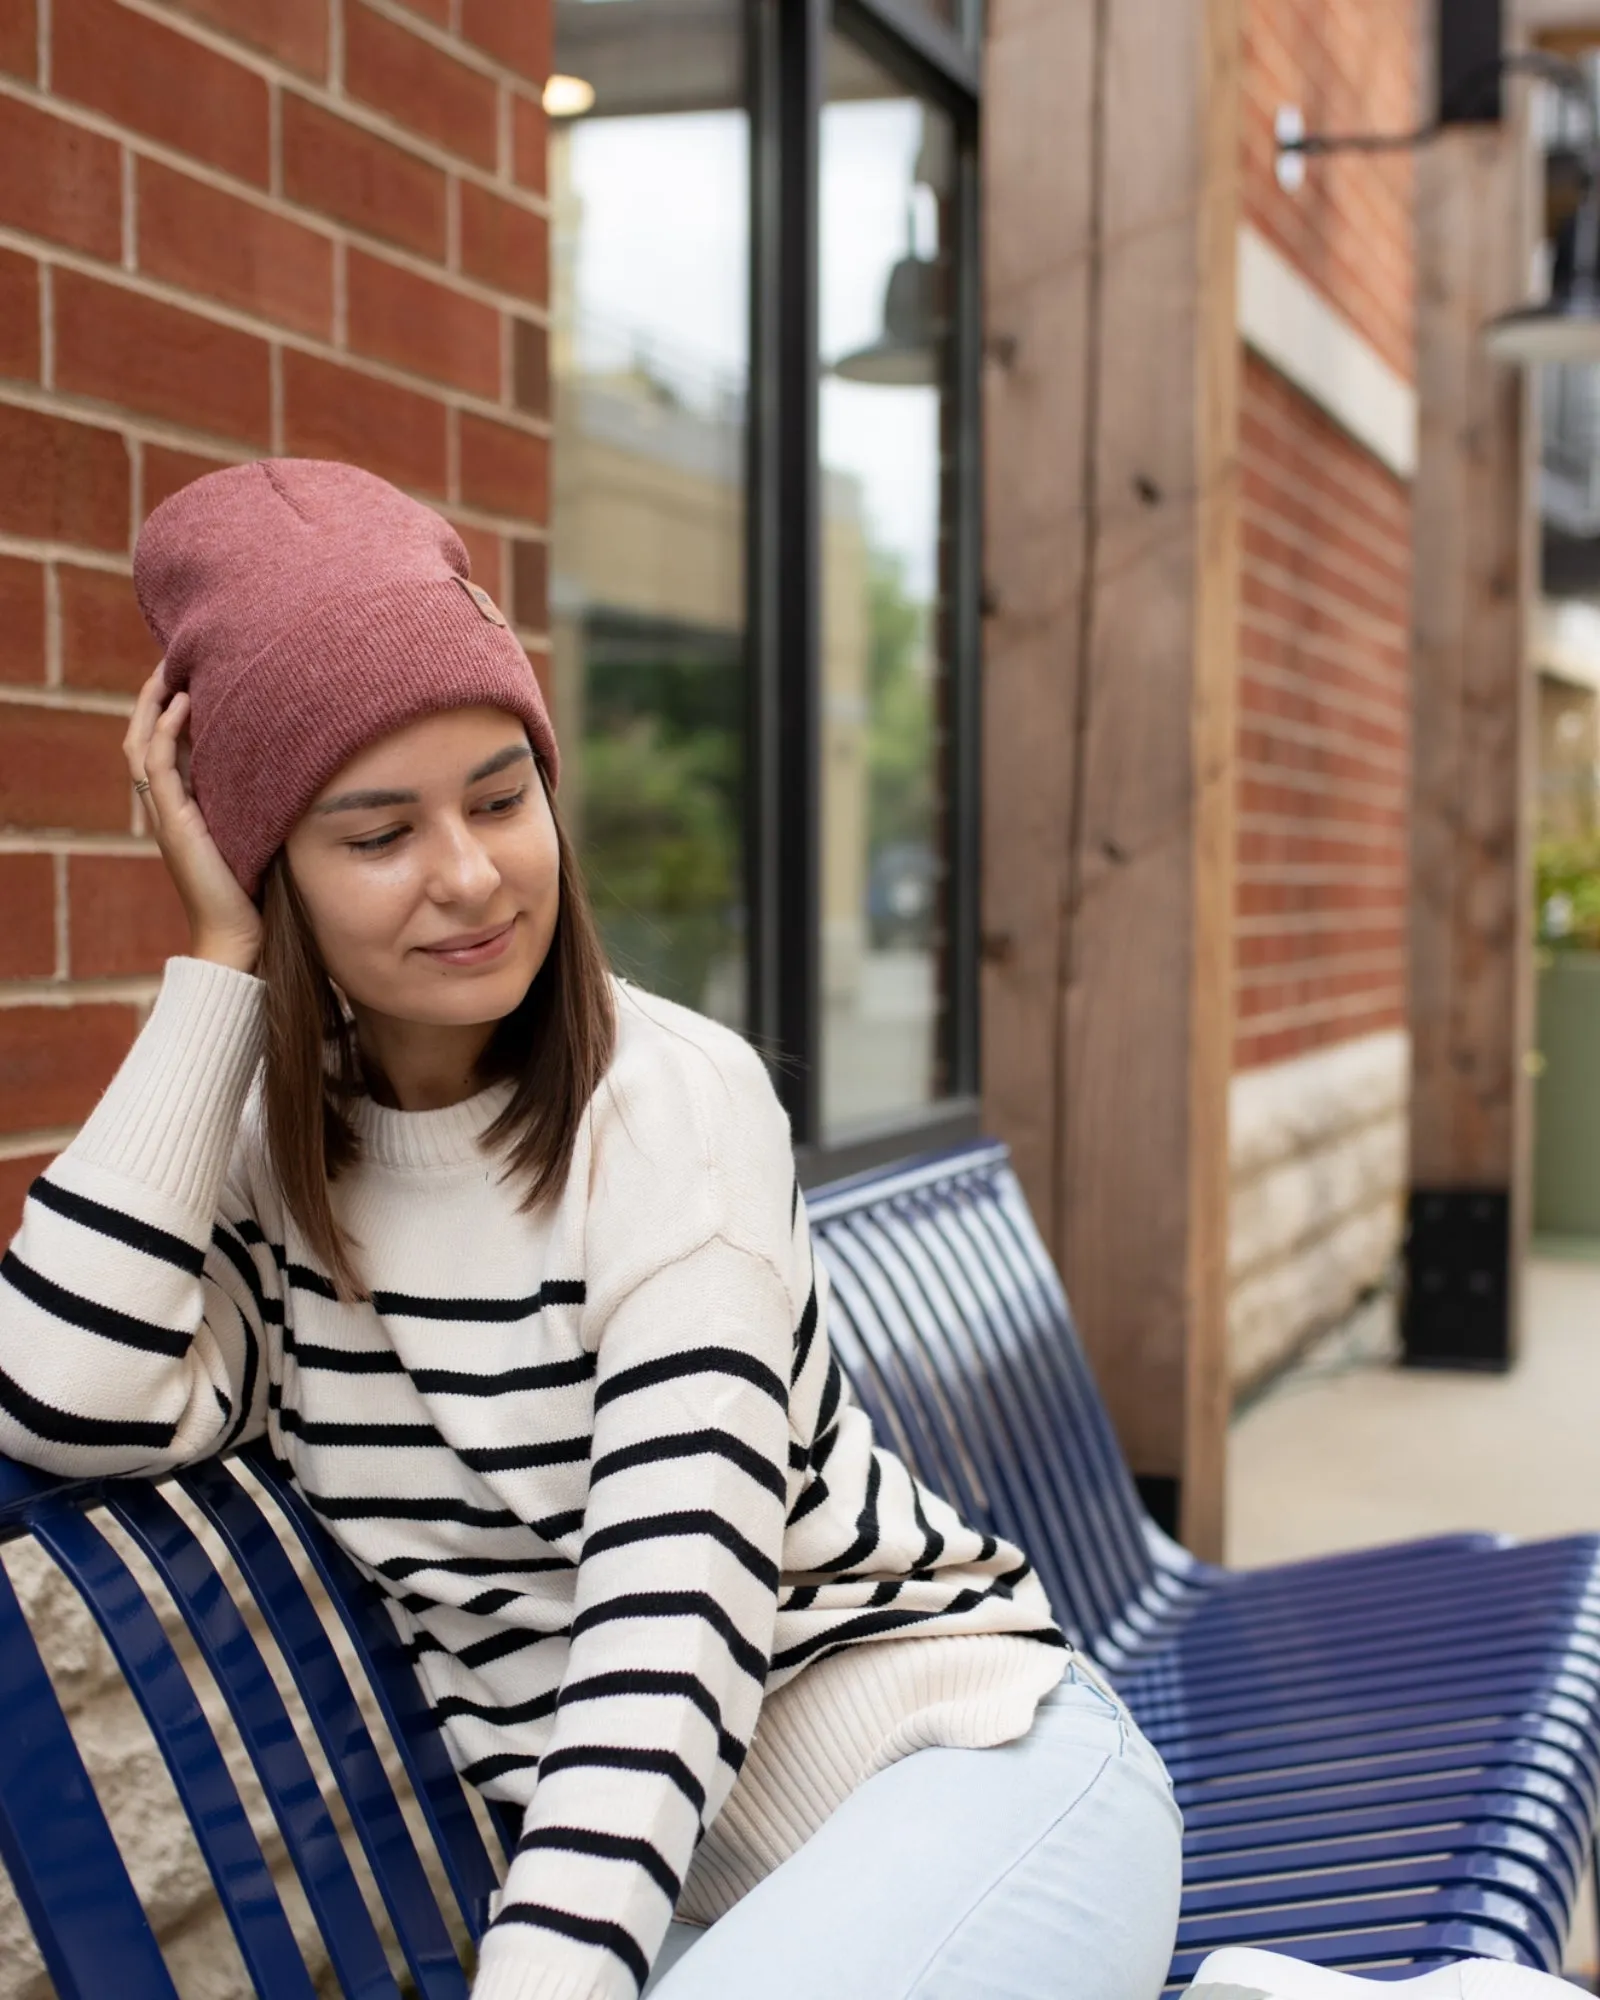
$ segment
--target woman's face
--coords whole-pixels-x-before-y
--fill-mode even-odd
[[[287,859],[328,973],[356,1009],[419,1024],[462,1026],[496,1022],[516,1009],[545,960],[557,919],[559,863],[555,826],[523,726],[512,714],[487,706],[455,709],[420,719],[365,748],[324,787],[285,842]]]

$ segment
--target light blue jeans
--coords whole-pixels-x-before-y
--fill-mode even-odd
[[[1066,1678],[1042,1704],[1026,1737],[981,1750],[936,1748],[914,1752],[864,1783],[805,1845],[709,1929],[673,1923],[645,1991],[654,2000],[1047,2000],[1157,2000],[1170,1964],[1179,1905],[1181,1823],[1164,1767],[1121,1703],[1083,1667],[1069,1666]]]

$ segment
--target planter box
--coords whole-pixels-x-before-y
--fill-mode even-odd
[[[1545,1063],[1535,1088],[1534,1228],[1542,1234],[1600,1236],[1600,953],[1568,951],[1549,954],[1538,974],[1538,1045]]]

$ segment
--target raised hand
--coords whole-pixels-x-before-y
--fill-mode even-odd
[[[261,917],[218,849],[188,783],[188,748],[185,732],[190,706],[187,692],[167,697],[160,667],[141,688],[123,745],[131,775],[164,860],[188,916],[192,956],[253,973],[261,949]]]

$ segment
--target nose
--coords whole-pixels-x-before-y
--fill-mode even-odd
[[[491,899],[501,882],[498,867],[470,824],[456,815],[444,820],[430,848],[429,895],[439,904],[475,907],[484,905]]]

